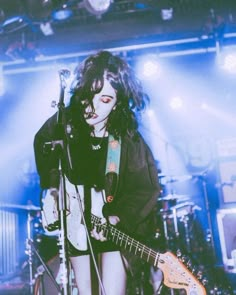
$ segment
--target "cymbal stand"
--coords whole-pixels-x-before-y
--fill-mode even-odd
[[[174,226],[175,237],[178,239],[179,238],[178,223],[177,218],[177,214],[176,210],[178,209],[174,208],[172,210],[173,214],[173,218]]]
[[[189,217],[186,215],[183,216],[183,218],[182,216],[180,221],[183,222],[184,226],[184,232],[186,245],[186,249],[189,254],[191,251],[190,235],[189,226]]]
[[[170,217],[168,212],[163,211],[162,216],[163,227],[165,240],[167,241],[167,247],[169,250],[173,250],[172,249],[170,241],[174,239],[176,241],[179,237],[179,233],[178,229],[177,218],[176,209],[172,209],[173,211],[172,216]],[[172,219],[173,216],[174,235],[170,235],[169,232],[170,231],[172,232],[172,220],[171,222],[171,226],[168,221],[168,220]],[[171,228],[169,228],[170,226]]]
[[[29,275],[29,295],[33,295],[34,293],[34,288],[35,280],[36,276],[33,275],[33,253],[36,254],[37,257],[42,264],[49,277],[50,277],[58,290],[59,292],[60,290],[60,288],[57,283],[55,279],[51,273],[49,269],[45,263],[36,249],[33,242],[31,235],[31,214],[30,209],[27,214],[27,230],[26,249],[26,254],[28,255]]]
[[[165,239],[169,242],[168,228],[167,225],[167,215],[165,212],[162,216],[163,224],[164,233]]]
[[[59,253],[60,259],[60,266],[62,285],[62,294],[65,295],[69,294],[69,263],[66,248],[67,227],[66,224],[66,194],[65,181],[65,177],[63,173],[61,163],[59,164],[60,184],[60,190],[58,204],[58,208],[60,225],[59,240],[58,244],[60,247]]]
[[[31,216],[30,211],[28,211],[27,216],[27,231],[26,248],[26,253],[28,256],[29,274],[29,278],[30,294],[33,294],[33,287],[34,283],[33,276],[33,264],[32,266],[33,259],[31,243],[32,242],[31,233]]]
[[[29,242],[31,247],[32,247],[33,250],[35,255],[36,255],[40,262],[41,262],[40,271],[42,274],[45,270],[46,271],[48,275],[57,289],[59,293],[57,294],[61,294],[60,292],[60,288],[50,270],[46,264],[41,257],[39,253],[35,247],[33,242],[31,239]],[[41,273],[39,273],[35,275],[36,278],[39,274]],[[38,267],[37,270],[39,269]]]
[[[59,101],[57,105],[58,107],[57,117],[56,134],[59,139],[45,144],[49,144],[51,147],[51,151],[57,154],[59,162],[58,165],[59,179],[59,192],[57,205],[59,221],[59,239],[58,243],[59,247],[60,264],[61,284],[62,294],[66,295],[70,293],[69,286],[69,264],[67,251],[67,244],[66,240],[67,236],[66,209],[67,210],[66,198],[65,175],[65,164],[72,172],[72,165],[70,156],[70,152],[68,146],[68,140],[70,133],[68,130],[68,125],[66,125],[65,113],[64,94],[66,86],[66,79],[70,76],[70,71],[65,69],[59,70],[60,84],[60,92]]]
[[[203,176],[201,179],[202,182],[203,192],[205,204],[207,216],[208,226],[207,233],[207,237],[206,241],[210,244],[212,252],[213,258],[215,258],[215,249],[213,237],[212,221],[211,218],[209,206],[208,194],[207,193],[206,181]]]

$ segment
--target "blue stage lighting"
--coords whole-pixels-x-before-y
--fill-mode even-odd
[[[19,16],[15,16],[8,18],[2,23],[1,28],[4,33],[10,33],[20,29],[23,28],[29,24],[24,16],[23,16],[17,15]]]
[[[73,12],[71,9],[65,8],[67,9],[62,9],[56,10],[52,12],[52,18],[57,21],[61,21],[69,19],[71,16],[72,18]]]

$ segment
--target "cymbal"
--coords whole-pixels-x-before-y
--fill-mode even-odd
[[[180,200],[186,199],[186,200],[188,199],[188,195],[173,194],[169,194],[160,198],[158,198],[158,201],[164,201],[173,200],[182,199]]]
[[[162,173],[159,173],[158,176],[159,179],[162,178],[166,177],[166,175]]]
[[[157,176],[159,176],[159,178],[164,179],[165,183],[181,182],[185,181],[190,180],[192,179],[192,175],[182,175],[178,176],[170,175],[164,175],[162,174]]]
[[[23,205],[15,204],[3,203],[5,204],[0,204],[0,208],[18,209],[20,209],[30,211],[37,211],[41,210],[41,208],[37,206],[30,204],[32,205]]]

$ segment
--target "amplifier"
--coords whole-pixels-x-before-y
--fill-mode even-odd
[[[236,267],[234,266],[234,262],[231,254],[232,250],[236,249],[236,208],[232,208],[228,209],[221,209],[217,210],[217,221],[219,233],[220,243],[223,263],[226,270],[230,270],[234,272],[236,272]]]
[[[222,206],[232,203],[236,203],[236,158],[234,159],[230,159],[222,161],[219,162],[219,170],[221,186],[222,198]]]
[[[231,207],[230,203],[236,203],[236,138],[227,138],[218,141],[217,144],[218,166],[219,172],[220,191],[221,199],[221,207]]]

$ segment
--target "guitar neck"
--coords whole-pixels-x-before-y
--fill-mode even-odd
[[[121,231],[115,227],[109,224],[103,224],[98,226],[101,228],[98,230],[103,230],[104,236],[120,247],[135,255],[139,257],[143,260],[153,265],[153,266],[157,266],[159,258],[161,254],[157,252],[138,241],[126,234]]]
[[[131,237],[115,227],[106,223],[101,225],[101,219],[93,215],[91,217],[92,224],[97,227],[98,231],[103,231],[103,235],[114,243],[120,247],[133,254],[139,257],[146,262],[152,265],[161,269],[163,273],[164,277],[164,284],[170,288],[179,289],[185,289],[188,295],[206,295],[205,289],[203,286],[194,276],[187,268],[175,255],[170,252],[162,253],[155,251],[149,247]]]

